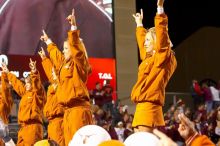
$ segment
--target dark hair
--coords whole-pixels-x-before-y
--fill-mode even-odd
[[[60,145],[53,140],[48,140],[49,145],[52,146],[58,146]]]
[[[96,82],[95,85],[102,84],[100,82]]]

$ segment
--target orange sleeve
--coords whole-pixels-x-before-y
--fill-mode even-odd
[[[171,49],[170,45],[170,41],[168,33],[168,19],[166,15],[167,14],[157,14],[155,17],[155,22],[156,38],[156,55],[155,53],[156,61],[156,66],[158,67],[162,65],[170,55]]]
[[[21,98],[25,93],[26,90],[24,84],[18,79],[17,78],[14,74],[10,73],[7,74],[8,78],[8,79],[11,83],[13,87],[13,88],[17,93]]]
[[[215,145],[208,137],[204,135],[201,135],[197,137],[191,142],[190,146],[215,146]]]
[[[64,57],[62,53],[54,43],[50,43],[52,44],[49,44],[47,48],[50,58],[51,62],[52,62],[56,69],[56,70],[60,69],[60,68],[64,61]]]
[[[32,87],[32,91],[35,91],[40,98],[42,98],[42,101],[44,99],[45,95],[45,91],[43,86],[41,82],[40,75],[38,71],[37,71],[34,73],[31,72],[30,76],[31,78]]]
[[[147,33],[146,29],[143,27],[137,27],[136,30],[136,37],[139,49],[140,57],[141,60],[143,61],[146,57],[146,51],[144,47],[146,33]]]
[[[13,105],[13,101],[11,93],[9,87],[8,89],[6,82],[7,84],[7,74],[3,72],[2,71],[1,80],[2,87],[1,90],[0,107],[0,116],[4,123],[7,124],[8,122],[8,117],[11,111]]]
[[[91,73],[91,68],[89,64],[88,60],[86,56],[86,49],[84,45],[79,39],[79,30],[74,30],[76,31],[69,31],[68,34],[68,41],[70,45],[72,53],[73,53],[73,58],[75,63],[77,63],[77,65],[82,71],[80,72],[80,76],[81,76],[84,82],[87,78],[88,74]],[[86,79],[83,78],[86,76]]]
[[[46,58],[42,60],[42,65],[45,73],[47,77],[50,82],[51,84],[53,80],[52,77],[52,71],[53,65],[50,59],[48,58]]]

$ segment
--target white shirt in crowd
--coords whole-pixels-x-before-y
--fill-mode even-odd
[[[211,93],[212,95],[213,101],[220,101],[219,93],[219,89],[218,91],[214,86],[210,86]]]
[[[125,128],[119,128],[115,127],[116,135],[117,133],[118,139],[119,141],[124,142],[124,134]]]

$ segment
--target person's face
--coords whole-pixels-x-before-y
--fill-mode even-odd
[[[70,49],[69,43],[66,41],[65,40],[63,47],[63,52],[65,60],[71,59],[70,58],[72,54],[71,50]]]
[[[31,85],[31,81],[29,77],[28,76],[25,80],[25,87],[27,91],[30,91],[32,87]]]
[[[151,33],[152,32],[148,32],[145,37],[145,39],[144,48],[145,48],[147,53],[152,53],[154,48],[154,40]]]
[[[97,90],[101,89],[101,86],[99,82],[96,86],[96,89],[99,89]]]
[[[119,124],[118,126],[119,128],[123,128],[123,124]]]
[[[175,110],[175,106],[172,106],[170,109],[170,111],[174,112]]]
[[[128,128],[132,128],[132,124],[131,123],[127,123],[126,127]]]
[[[126,123],[129,119],[129,115],[127,114],[125,114],[123,118]]]

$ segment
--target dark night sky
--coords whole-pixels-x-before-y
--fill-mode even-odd
[[[176,46],[194,32],[200,28],[204,26],[209,26],[220,27],[220,5],[216,4],[219,3],[217,0],[165,0],[164,6],[165,10],[165,12],[168,16],[169,20],[169,34],[174,46]],[[155,0],[138,0],[136,1],[137,7],[137,9],[138,13],[141,8],[145,9],[144,10],[144,18],[143,22],[145,27],[148,28],[153,26],[153,22],[156,11],[156,5],[157,1]]]

